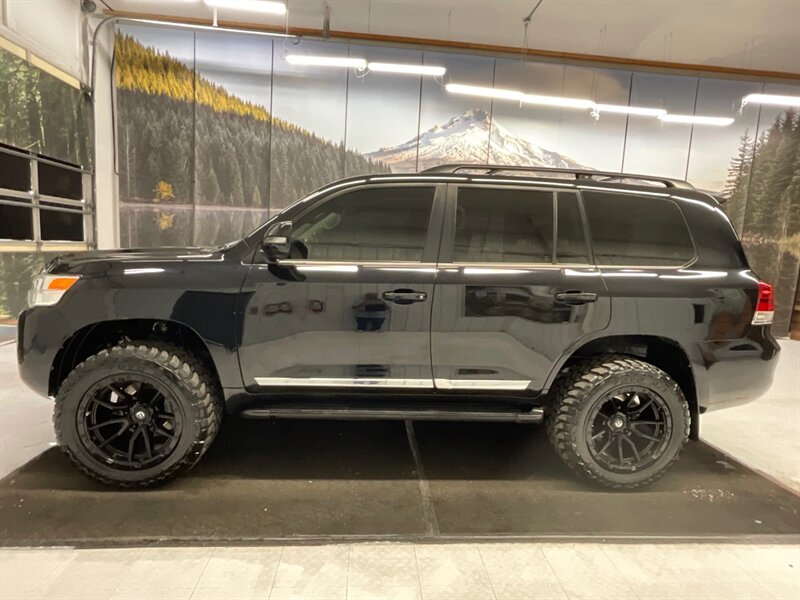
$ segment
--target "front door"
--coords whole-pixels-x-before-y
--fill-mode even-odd
[[[591,264],[577,193],[544,188],[453,185],[449,188],[441,252],[432,316],[432,352],[436,390],[540,390],[560,356],[583,338],[606,327],[610,319],[610,300],[600,273]]]
[[[429,389],[433,388],[430,346],[430,319],[436,257],[442,210],[434,211],[435,200],[444,204],[444,186],[418,184],[410,185],[373,185],[334,193],[292,218],[293,257],[272,265],[254,260],[243,287],[244,306],[240,362],[246,388],[257,391],[285,387],[376,387]]]

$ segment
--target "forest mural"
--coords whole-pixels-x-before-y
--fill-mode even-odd
[[[376,172],[408,172],[447,162],[477,162],[622,170],[681,178],[719,196],[742,238],[754,271],[776,285],[779,306],[775,330],[786,332],[800,264],[800,119],[795,113],[740,105],[744,94],[768,90],[770,84],[643,73],[476,56],[304,40],[288,49],[286,42],[235,34],[197,34],[126,25],[118,33],[115,61],[118,158],[122,240],[124,246],[218,244],[239,237],[277,211],[317,187],[341,177]],[[372,60],[444,65],[452,80],[475,85],[530,89],[546,94],[593,98],[598,102],[662,107],[676,113],[734,115],[735,125],[724,128],[705,128],[609,114],[596,118],[585,112],[526,106],[447,94],[441,81],[416,77],[359,75],[351,70],[296,67],[284,61],[287,53],[357,55]]]

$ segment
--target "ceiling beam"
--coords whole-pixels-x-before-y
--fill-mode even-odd
[[[754,79],[760,81],[771,80],[781,82],[800,82],[800,73],[754,69],[628,58],[528,48],[524,51],[528,58],[554,62],[566,62],[575,64],[634,69],[696,75],[712,75],[720,77]],[[331,39],[433,48],[519,56],[524,49],[519,47],[412,37],[387,35],[347,31],[332,30],[328,33]],[[274,26],[237,21],[219,20],[218,25],[225,28],[288,34],[305,37],[323,38],[323,30],[314,28]],[[103,14],[124,18],[156,20],[185,24],[211,26],[212,22],[206,19],[114,10],[105,10]]]

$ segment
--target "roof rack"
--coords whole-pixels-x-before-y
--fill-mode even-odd
[[[582,169],[539,167],[529,167],[521,166],[455,163],[436,166],[420,171],[424,173],[456,173],[460,171],[484,171],[484,175],[493,175],[507,171],[513,171],[537,173],[546,173],[574,175],[575,180],[603,181],[608,180],[639,180],[645,182],[653,182],[661,184],[668,188],[695,189],[691,184],[686,181],[664,177]]]

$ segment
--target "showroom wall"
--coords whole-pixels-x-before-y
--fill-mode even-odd
[[[725,208],[742,237],[755,272],[778,286],[777,331],[786,333],[800,265],[800,117],[779,107],[742,105],[742,97],[757,92],[800,95],[799,86],[595,68],[491,56],[307,40],[296,42],[262,36],[124,25],[118,32],[115,68],[121,236],[123,246],[214,244],[237,238],[300,196],[336,178],[364,173],[413,171],[449,161],[583,167],[685,178],[699,188],[726,197]],[[525,91],[529,93],[591,99],[599,103],[664,108],[671,113],[735,117],[733,125],[722,127],[662,122],[652,117],[573,110],[450,94],[443,86],[450,82]],[[372,61],[446,66],[444,78],[425,77],[288,64],[288,54],[354,56]]]

